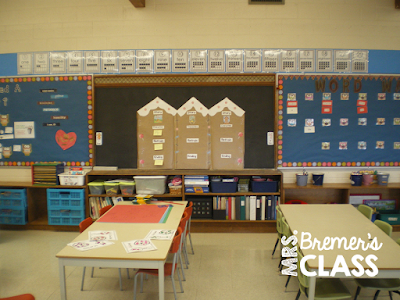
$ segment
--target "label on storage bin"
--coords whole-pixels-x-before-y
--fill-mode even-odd
[[[221,158],[232,158],[232,155],[230,154],[221,154]]]

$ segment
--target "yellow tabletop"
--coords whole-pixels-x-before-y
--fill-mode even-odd
[[[128,260],[165,260],[168,254],[172,241],[158,240],[152,240],[153,244],[157,247],[157,251],[152,251],[131,253],[127,253],[122,244],[124,242],[144,238],[150,230],[157,229],[169,229],[176,230],[182,217],[187,201],[167,202],[162,201],[158,204],[172,204],[173,208],[170,213],[165,223],[117,223],[95,222],[81,234],[76,237],[72,242],[88,240],[88,231],[107,230],[116,230],[118,241],[113,241],[115,244],[86,251],[80,251],[72,247],[67,246],[56,255],[57,258],[109,259]],[[117,203],[117,205],[133,205],[131,202],[126,201]]]
[[[285,204],[280,205],[283,215],[286,219],[292,232],[297,231],[298,245],[304,255],[324,255],[324,269],[332,269],[338,255],[343,255],[350,270],[355,267],[351,260],[353,256],[357,254],[365,257],[372,254],[379,258],[374,263],[379,270],[400,270],[400,246],[373,223],[362,214],[353,206],[349,204],[318,204],[296,205]],[[316,239],[320,241],[322,246],[325,238],[328,238],[326,248],[333,244],[331,242],[334,237],[343,238],[349,243],[353,237],[358,241],[353,248],[359,248],[354,250],[345,250],[343,245],[339,248],[336,241],[332,250],[324,250],[320,251],[317,246],[313,249],[307,249],[310,245]],[[380,249],[376,251],[372,249],[362,250],[362,240],[365,246],[371,243],[374,238],[382,245]],[[318,259],[307,261],[309,268],[315,269],[318,268]],[[363,261],[361,263],[366,269],[370,267]]]

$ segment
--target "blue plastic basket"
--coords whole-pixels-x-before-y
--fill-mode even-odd
[[[56,207],[61,209],[80,208],[84,208],[84,189],[47,189],[47,200],[48,208]]]

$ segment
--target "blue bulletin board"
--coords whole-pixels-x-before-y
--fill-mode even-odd
[[[0,166],[29,166],[33,163],[40,162],[50,162],[59,161],[72,166],[89,166],[92,162],[92,80],[92,76],[49,76],[45,77],[12,77],[0,78]]]
[[[398,167],[400,163],[400,76],[362,75],[355,76],[347,75],[278,75],[278,167],[282,168],[293,167],[352,167],[365,166]]]

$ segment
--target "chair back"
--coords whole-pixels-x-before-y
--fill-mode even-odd
[[[372,219],[373,212],[374,212],[373,208],[372,208],[369,206],[362,204],[361,204],[357,206],[358,211],[359,211],[366,217],[370,220]]]
[[[31,294],[20,294],[22,295],[12,296],[13,297],[0,298],[0,300],[35,300],[35,297]]]
[[[309,286],[309,278],[302,273],[300,267],[300,263],[303,258],[302,252],[298,250],[297,253],[297,274],[299,282],[299,283],[303,288],[308,288]],[[307,268],[306,264],[305,267],[306,268]]]
[[[187,211],[186,210],[183,214],[183,215],[180,222],[179,226],[182,230],[182,231],[185,235],[185,231],[187,227],[187,223],[189,219],[189,215]]]
[[[308,204],[307,202],[300,200],[288,200],[290,201],[286,201],[285,204]]]
[[[282,216],[281,220],[282,226],[282,234],[287,238],[291,236],[292,234],[288,224],[286,221],[285,217]]]
[[[388,223],[381,220],[375,220],[374,223],[376,225],[389,236],[391,237],[392,231],[393,231],[393,227]]]
[[[81,233],[87,229],[93,222],[93,219],[90,217],[87,218],[80,222],[79,227],[80,233]]]
[[[279,206],[276,206],[276,228],[278,233],[281,234],[283,233],[282,228],[282,214],[281,210]]]
[[[99,216],[101,216],[107,212],[108,210],[112,208],[112,205],[108,205],[100,209],[99,214]]]
[[[169,252],[172,253],[177,253],[179,249],[180,245],[181,237],[183,232],[181,228],[179,227],[178,227],[175,235],[173,239],[173,241]]]

